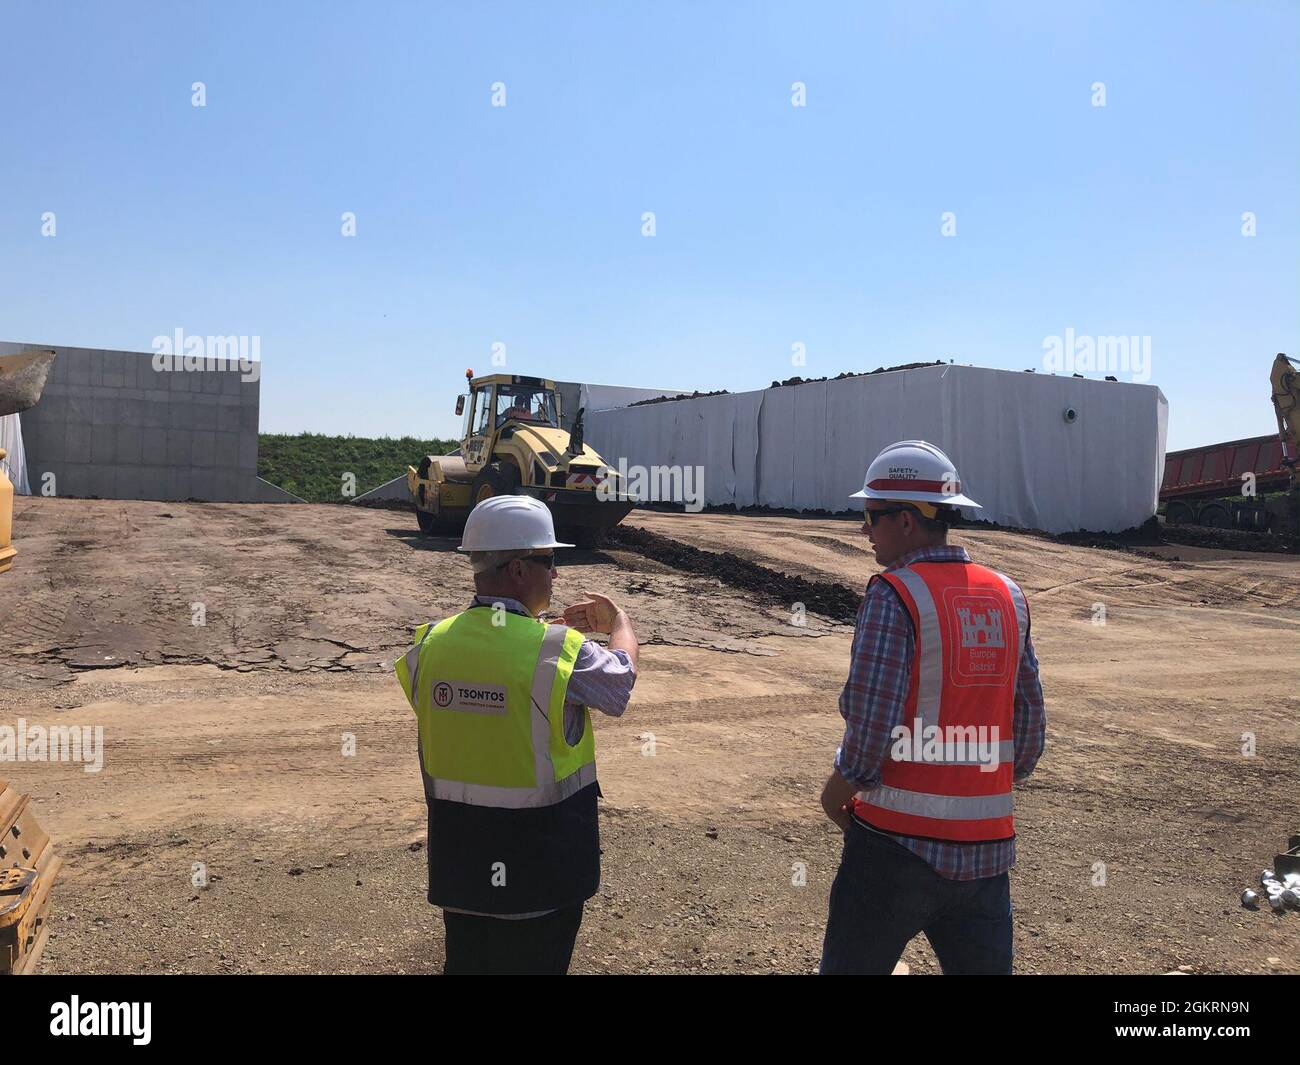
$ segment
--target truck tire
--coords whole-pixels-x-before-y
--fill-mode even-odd
[[[1229,507],[1220,503],[1211,503],[1201,507],[1197,520],[1200,525],[1218,529],[1231,529],[1234,525],[1233,513]]]
[[[1191,524],[1195,516],[1193,509],[1187,502],[1176,500],[1168,503],[1166,507],[1165,519],[1167,524]]]
[[[482,469],[473,482],[471,498],[473,506],[492,496],[517,494],[520,484],[520,475],[517,467],[512,463],[491,463]]]

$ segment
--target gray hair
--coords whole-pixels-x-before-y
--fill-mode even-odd
[[[528,554],[529,550],[500,550],[498,551],[479,551],[469,552],[469,556],[473,573],[479,575],[496,569],[515,559],[520,558]]]

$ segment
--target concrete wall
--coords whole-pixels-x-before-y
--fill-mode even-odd
[[[229,501],[293,501],[293,496],[257,478],[259,381],[242,381],[239,370],[157,371],[150,353],[118,351],[0,342],[0,355],[51,346],[57,353],[41,402],[20,415],[33,494],[41,492],[45,473],[52,473],[57,496],[135,499]]]

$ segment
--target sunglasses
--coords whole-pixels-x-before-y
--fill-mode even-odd
[[[909,506],[899,506],[895,507],[864,510],[864,519],[867,527],[873,527],[878,520],[883,517],[904,512],[910,512],[917,513],[916,508]]]

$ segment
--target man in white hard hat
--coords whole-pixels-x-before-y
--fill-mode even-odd
[[[946,542],[961,507],[980,507],[963,493],[957,470],[941,449],[923,441],[903,441],[888,447],[870,464],[862,491],[851,496],[864,502],[865,531],[884,570],[871,578],[857,619],[849,675],[839,702],[846,730],[821,799],[825,812],[846,834],[841,864],[832,887],[821,967],[822,974],[890,973],[912,937],[924,931],[946,974],[1009,974],[1012,969],[1012,916],[1008,875],[1015,859],[1012,785],[1032,773],[1044,746],[1044,708],[1026,598],[1012,579],[972,562],[964,549]]]
[[[586,901],[599,889],[599,859],[595,749],[589,707],[617,717],[624,712],[636,678],[638,642],[627,615],[607,597],[595,593],[564,611],[562,624],[541,619],[550,602],[556,550],[573,545],[557,542],[549,509],[538,499],[506,494],[481,501],[470,513],[459,550],[469,554],[477,594],[463,613],[417,628],[414,647],[396,664],[396,673],[419,724],[419,753],[428,810],[428,901],[443,908],[447,974],[562,974],[567,971]],[[608,649],[582,635],[591,632],[609,632]]]

